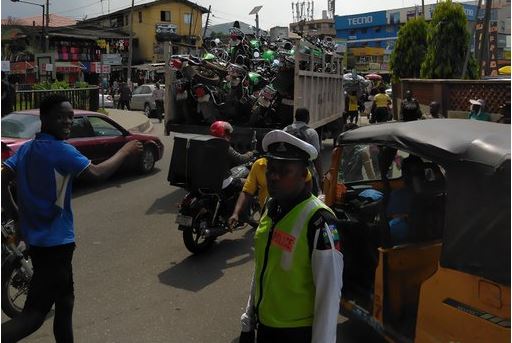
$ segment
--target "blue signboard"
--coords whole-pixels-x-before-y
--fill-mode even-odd
[[[359,28],[377,26],[386,25],[387,21],[386,16],[386,11],[380,11],[378,12],[374,12],[359,14],[344,16],[335,16],[335,26],[336,30]]]
[[[477,6],[475,5],[466,4],[462,4],[468,21],[475,21],[477,9]],[[482,10],[481,12],[483,12]]]

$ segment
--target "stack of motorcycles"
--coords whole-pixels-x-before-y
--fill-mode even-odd
[[[231,28],[228,47],[222,47],[218,39],[210,41],[208,50],[201,58],[188,55],[173,55],[171,61],[172,68],[176,71],[175,94],[178,124],[208,125],[217,120],[224,120],[238,126],[270,128],[282,128],[293,120],[293,104],[295,57],[294,45],[289,40],[281,39],[270,41],[264,38],[250,38],[237,28]],[[316,56],[320,62],[324,58],[324,72],[334,72],[335,66],[329,63],[332,57],[334,45],[330,42],[302,38],[299,53]],[[301,61],[299,69],[322,72],[322,62],[312,66],[306,61]]]

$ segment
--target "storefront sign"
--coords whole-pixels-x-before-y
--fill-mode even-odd
[[[102,54],[102,61],[104,65],[121,65],[122,63],[122,56],[119,54]]]
[[[10,70],[10,61],[1,61],[1,71],[4,72],[9,72]]]
[[[490,23],[489,32],[489,64],[488,75],[493,76],[498,76],[497,53],[497,43],[498,29],[498,25],[496,21]]]
[[[335,26],[337,30],[344,29],[349,29],[363,27],[369,27],[376,26],[385,25],[387,21],[386,16],[386,11],[381,11],[377,12],[373,12],[369,13],[346,16],[335,16]]]
[[[42,67],[43,71],[50,72],[54,71],[53,70],[53,64],[43,64]]]

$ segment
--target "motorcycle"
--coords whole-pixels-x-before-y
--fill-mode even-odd
[[[2,310],[8,317],[13,318],[17,317],[22,311],[25,303],[29,285],[33,275],[33,267],[26,247],[23,242],[17,242],[16,237],[14,220],[2,218],[1,228],[2,226],[2,269],[1,290]]]
[[[176,218],[176,222],[179,230],[183,232],[183,240],[186,247],[192,254],[198,254],[207,251],[212,245],[217,238],[232,231],[229,227],[228,220],[233,212],[236,202],[243,186],[242,179],[246,178],[249,173],[252,162],[245,164],[231,169],[232,184],[218,193],[210,193],[199,190],[190,190],[181,202],[179,213]],[[259,210],[257,201],[253,201],[249,209],[246,220],[246,224],[256,228],[257,222],[252,218]],[[242,224],[236,227],[235,230],[243,229],[246,225]]]

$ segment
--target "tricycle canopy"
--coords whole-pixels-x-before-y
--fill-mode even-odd
[[[447,119],[434,119],[402,123],[391,123],[372,125],[345,132],[339,136],[338,143],[342,145],[357,144],[376,144],[402,150],[438,164],[446,171],[446,211],[441,260],[441,266],[480,276],[499,283],[510,285],[510,233],[511,229],[510,176],[510,126],[501,124],[469,120]]]

